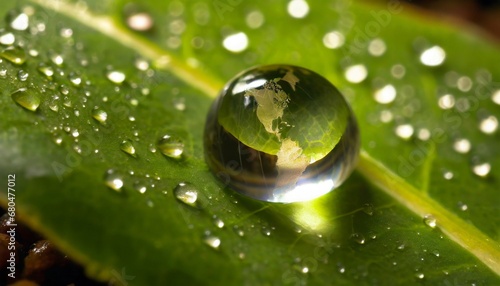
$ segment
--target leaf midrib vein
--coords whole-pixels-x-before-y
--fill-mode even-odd
[[[476,257],[494,272],[500,276],[500,246],[474,226],[466,222],[456,215],[443,207],[437,202],[408,183],[381,163],[369,155],[366,151],[362,150],[357,170],[379,188],[420,217],[431,213],[437,220],[438,226],[447,236]],[[90,27],[140,54],[145,57],[150,59],[158,69],[169,71],[188,84],[196,88],[211,98],[215,98],[223,84],[219,79],[213,77],[208,74],[190,66],[175,57],[167,51],[148,41],[144,38],[128,30],[124,26],[119,24],[111,17],[93,14],[85,10],[78,9],[75,5],[60,1],[40,0],[30,0],[30,1],[80,22],[84,26]],[[424,172],[430,172],[430,166],[424,168]]]

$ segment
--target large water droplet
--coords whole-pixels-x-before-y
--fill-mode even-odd
[[[435,228],[437,226],[437,222],[436,218],[432,215],[430,214],[426,214],[428,215],[425,215],[423,220],[426,225],[432,228]]]
[[[20,47],[16,46],[10,46],[6,48],[0,53],[1,57],[16,65],[21,65],[26,61],[27,57],[27,56],[24,49]]]
[[[136,150],[134,146],[132,141],[129,139],[127,139],[123,141],[122,142],[120,145],[120,149],[124,152],[134,157],[136,157]]]
[[[118,174],[115,170],[111,169],[110,169],[106,171],[104,178],[105,184],[114,191],[121,192],[124,184],[122,176]]]
[[[190,206],[198,208],[197,202],[198,196],[198,192],[197,188],[193,185],[187,182],[181,182],[175,187],[174,192],[174,196],[181,202]]]
[[[27,88],[22,88],[15,91],[11,94],[12,99],[18,104],[28,110],[32,111],[36,111],[41,103],[41,99],[38,93],[37,92]]]
[[[29,25],[29,16],[26,14],[13,11],[11,13],[7,15],[7,20],[9,24],[12,29],[20,31],[24,31],[28,29]]]
[[[341,184],[352,170],[358,153],[359,143],[357,126],[350,107],[337,89],[324,78],[312,71],[293,66],[280,65],[253,68],[243,72],[229,82],[213,105],[208,116],[205,129],[205,157],[211,171],[224,183],[243,194],[260,200],[285,203],[310,200],[332,191]],[[318,132],[309,132],[313,123]],[[244,126],[253,126],[251,131]],[[310,142],[321,142],[316,145]]]
[[[420,60],[424,65],[429,66],[437,66],[441,65],[444,61],[446,57],[446,53],[445,52],[441,47],[438,46],[434,46],[430,48],[423,51],[420,56]]]
[[[158,142],[157,146],[160,151],[166,156],[176,159],[180,159],[182,155],[184,150],[184,144],[182,140],[176,136],[166,134]]]

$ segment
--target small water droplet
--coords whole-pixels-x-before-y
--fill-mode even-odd
[[[468,209],[468,205],[462,202],[458,202],[458,204],[457,204],[460,210],[463,211],[467,211]]]
[[[25,13],[21,13],[14,11],[13,11],[7,16],[7,20],[9,23],[11,28],[15,30],[22,31],[24,31],[28,29],[29,25],[29,16]]]
[[[136,31],[143,32],[151,30],[153,28],[154,24],[153,17],[152,19],[151,15],[145,12],[134,12],[136,13],[131,13],[127,16],[126,20],[127,26],[131,29]]]
[[[174,196],[181,202],[190,206],[194,207],[198,207],[197,203],[198,195],[198,191],[196,187],[189,183],[185,182],[181,182],[175,187],[174,192]]]
[[[362,209],[364,213],[368,214],[368,215],[372,216],[374,212],[374,207],[371,203],[368,203],[364,204]]]
[[[71,83],[75,86],[80,86],[82,82],[82,80],[80,76],[76,73],[74,72],[70,72],[72,73],[69,73],[68,77]]]
[[[139,181],[136,181],[134,184],[134,189],[138,191],[138,192],[142,194],[146,193],[147,189],[146,185]]]
[[[209,233],[206,233],[204,236],[203,241],[209,246],[214,249],[218,249],[220,247],[221,243],[221,242],[220,238]]]
[[[27,56],[24,49],[20,47],[16,46],[10,46],[6,48],[0,53],[0,57],[1,57],[16,65],[21,65],[26,61],[27,57]]]
[[[499,123],[497,118],[495,116],[491,115],[481,120],[479,127],[482,132],[486,134],[492,134],[496,132],[498,128]]]
[[[367,68],[362,64],[358,64],[356,65],[350,66],[345,69],[345,71],[344,75],[347,81],[351,82],[352,83],[360,83],[365,80],[368,74]]]
[[[115,170],[111,169],[110,169],[108,170],[107,170],[104,177],[105,183],[108,187],[115,191],[120,192],[122,191],[122,188],[124,184],[123,179]]]
[[[5,45],[10,45],[14,44],[15,40],[15,37],[13,33],[9,32],[5,33],[2,33],[0,36],[0,44]]]
[[[445,109],[444,110],[453,108],[455,104],[455,99],[453,95],[449,94],[445,94],[438,99],[438,104],[441,109]]]
[[[266,226],[262,226],[261,231],[261,233],[265,236],[271,236],[272,233],[270,228]]]
[[[238,258],[242,260],[245,258],[245,253],[241,252],[238,254]]]
[[[386,49],[386,45],[384,41],[382,39],[378,38],[371,40],[368,46],[368,52],[373,56],[377,57],[381,56],[385,53]]]
[[[403,124],[398,126],[397,126],[395,130],[396,135],[401,138],[407,140],[411,138],[413,136],[414,130],[413,126],[409,124]]]
[[[79,137],[80,134],[78,130],[76,129],[74,129],[71,133],[72,137],[76,138]]]
[[[472,169],[473,173],[480,177],[487,177],[491,170],[491,166],[489,163],[485,162],[483,163],[479,163],[472,166]]]
[[[145,71],[148,69],[149,69],[149,65],[148,61],[142,58],[137,58],[135,61],[135,66],[138,70]]]
[[[54,64],[58,66],[62,66],[62,65],[64,62],[64,57],[63,59],[62,55],[55,53],[51,53],[50,58],[50,59]]]
[[[132,141],[129,139],[127,139],[123,141],[122,142],[120,145],[120,149],[124,152],[134,157],[136,157],[136,151]]]
[[[446,57],[446,55],[445,50],[438,46],[434,46],[430,48],[425,50],[421,53],[420,58],[421,63],[427,66],[437,66],[441,65],[444,61]]]
[[[393,102],[395,99],[397,94],[395,89],[394,86],[389,84],[375,91],[374,97],[377,102],[383,104],[387,104]]]
[[[54,69],[50,66],[44,63],[40,63],[37,68],[39,72],[40,72],[44,75],[50,79],[54,74]]]
[[[346,269],[343,265],[339,264],[337,268],[339,273],[342,274],[344,274],[346,271]]]
[[[64,38],[71,38],[73,34],[73,30],[70,28],[62,28],[60,31],[60,36]]]
[[[181,97],[182,98],[175,98],[173,101],[174,108],[180,111],[184,111],[186,109],[185,98]]]
[[[464,138],[463,138],[455,140],[453,146],[454,150],[459,153],[464,154],[468,153],[469,152],[471,148],[471,144],[469,140]]]
[[[160,151],[166,156],[176,159],[180,159],[182,155],[184,150],[184,144],[180,138],[173,136],[166,134],[168,135],[165,135],[158,141],[157,146]]]
[[[36,111],[38,108],[41,102],[41,98],[39,97],[38,93],[31,90],[27,88],[20,88],[12,93],[11,96],[14,101],[21,106],[28,110],[32,111]]]
[[[425,215],[423,220],[426,225],[432,228],[435,228],[437,226],[437,222],[436,218],[432,215],[430,214],[426,214],[428,215]]]
[[[213,222],[215,226],[219,228],[223,228],[225,224],[224,223],[221,219],[216,216],[213,217]]]
[[[415,274],[416,279],[417,278],[420,279],[424,279],[425,277],[424,273],[419,273],[421,272]]]
[[[223,43],[224,48],[231,52],[236,53],[238,53],[244,51],[248,46],[249,42],[248,38],[246,34],[242,32],[238,32],[238,33],[231,34],[224,38]]]
[[[393,119],[393,115],[391,111],[389,110],[382,110],[380,114],[380,118],[381,122],[387,123],[392,121]]]
[[[292,0],[288,3],[287,7],[287,11],[290,16],[294,18],[300,19],[306,17],[309,12],[309,6],[307,2],[303,0]]]
[[[407,245],[403,243],[399,245],[398,244],[397,248],[400,252],[401,251],[405,250],[406,246]]]
[[[431,134],[429,130],[425,128],[421,128],[423,129],[420,129],[417,135],[417,136],[420,140],[425,141],[429,140],[431,136]]]
[[[345,38],[343,34],[338,31],[331,31],[327,33],[326,33],[323,38],[323,43],[327,48],[332,49],[337,49],[343,46],[345,42]]]
[[[96,120],[102,124],[105,124],[108,116],[106,111],[103,110],[96,106],[92,111],[92,117]]]
[[[362,234],[358,233],[354,233],[352,234],[351,235],[351,239],[357,243],[361,245],[365,244],[365,238]]]
[[[29,73],[23,70],[19,70],[18,73],[17,77],[19,81],[26,81],[28,79],[29,75]]]
[[[461,91],[466,92],[470,91],[473,85],[473,84],[472,80],[468,77],[467,76],[463,76],[459,78],[457,82],[457,88]]]
[[[4,68],[0,69],[0,78],[5,78],[7,75],[7,69],[2,69]]]
[[[108,71],[106,74],[107,78],[112,82],[116,84],[120,84],[124,82],[126,78],[126,76],[123,72],[117,71]]]
[[[434,250],[430,252],[432,253],[432,254],[437,257],[440,257],[440,254],[438,250]]]
[[[233,225],[233,230],[238,236],[242,237],[246,234],[244,232],[239,226],[235,225],[234,227]]]
[[[447,180],[451,180],[454,176],[453,172],[449,171],[445,171],[443,174],[443,177]]]

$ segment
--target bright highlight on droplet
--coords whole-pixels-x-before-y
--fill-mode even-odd
[[[238,53],[244,51],[248,46],[249,42],[248,38],[246,34],[242,32],[238,32],[238,33],[233,34],[226,37],[223,41],[223,46],[229,51],[234,53]]]
[[[294,18],[299,18],[297,19],[304,18],[309,12],[309,6],[307,2],[303,0],[293,0],[288,3],[287,10],[290,15]]]
[[[446,57],[446,53],[445,52],[441,47],[438,46],[434,46],[422,52],[421,57],[420,55],[420,60],[424,65],[429,66],[437,66],[441,65],[444,61]]]
[[[123,72],[117,71],[108,71],[106,75],[108,79],[112,82],[116,84],[120,84],[124,82],[126,78],[125,74]]]
[[[152,18],[149,14],[144,12],[140,12],[140,13],[133,14],[129,16],[126,20],[127,24],[128,27],[136,31],[146,31],[150,30],[153,26],[154,23]]]
[[[396,97],[396,90],[393,85],[388,84],[375,92],[374,97],[377,102],[382,104],[386,104],[390,103],[394,101]]]
[[[460,139],[459,139],[454,142],[453,147],[456,152],[463,154],[465,154],[469,152],[471,148],[471,144],[469,140],[464,138]]]
[[[435,228],[437,226],[437,222],[436,218],[432,215],[430,214],[428,214],[424,216],[424,223],[428,226],[432,228]]]
[[[1,35],[0,36],[0,44],[5,45],[11,45],[15,42],[15,38],[14,34],[10,33],[6,33]]]
[[[386,49],[387,48],[385,43],[382,39],[379,38],[371,40],[368,46],[368,51],[372,56],[376,56],[377,57],[381,56],[385,53]]]
[[[414,129],[412,125],[408,124],[403,124],[398,126],[397,126],[395,131],[397,136],[403,139],[407,139],[411,138],[414,132]]]
[[[450,109],[454,107],[455,103],[455,99],[453,95],[449,94],[445,94],[438,99],[438,104],[441,109]]]
[[[345,38],[343,34],[337,31],[331,31],[324,35],[323,39],[323,43],[327,48],[331,49],[335,49],[339,48],[343,46],[345,42]]]
[[[366,68],[363,64],[357,64],[359,65],[354,65],[347,68],[346,69],[344,74],[347,81],[351,82],[352,83],[359,83],[365,80],[368,74],[368,72]]]
[[[479,126],[481,131],[486,134],[492,134],[497,131],[499,123],[497,118],[494,116],[488,116],[481,121]]]
[[[28,15],[24,13],[21,13],[15,17],[10,23],[11,28],[15,30],[23,31],[27,29],[29,25],[29,19]]]
[[[491,170],[491,166],[490,164],[486,162],[487,163],[478,164],[473,166],[472,169],[475,175],[482,177],[486,177],[490,172]]]

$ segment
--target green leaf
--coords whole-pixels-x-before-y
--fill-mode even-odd
[[[369,6],[348,2],[310,3],[310,12],[302,19],[291,17],[282,1],[198,1],[194,3],[155,1],[137,3],[100,1],[74,2],[40,1],[2,4],[0,11],[6,17],[1,34],[12,33],[26,60],[13,60],[13,48],[3,46],[1,71],[0,172],[5,187],[9,174],[15,175],[15,187],[0,191],[0,200],[5,207],[14,200],[17,217],[55,242],[61,249],[86,266],[90,276],[120,284],[145,285],[181,284],[185,285],[356,284],[500,284],[499,179],[500,174],[499,131],[491,133],[500,107],[491,100],[499,88],[500,67],[495,63],[499,48],[462,27],[454,28],[433,19],[424,19],[396,1],[389,6]],[[363,148],[357,172],[340,188],[315,201],[286,205],[266,204],[241,197],[216,180],[205,165],[202,142],[204,121],[210,105],[224,82],[251,65],[285,63],[304,66],[330,79],[349,100],[358,118]],[[166,134],[183,139],[184,151],[180,160],[164,156],[155,145]],[[126,17],[135,12],[147,12],[154,21],[154,28],[144,33],[127,28]],[[233,53],[222,47],[223,38],[238,31],[247,34],[250,45],[243,52]],[[419,58],[424,49],[439,46],[447,53],[443,64],[435,67],[424,66]],[[175,198],[175,187],[185,181],[198,192],[196,208]],[[344,77],[347,67],[364,64],[369,76],[361,83],[352,83]],[[341,49],[326,49],[323,36],[336,29],[346,37]],[[376,101],[375,91],[389,84],[398,92],[394,101],[384,105]],[[377,58],[368,52],[369,40],[380,37],[388,50]],[[9,25],[22,10],[29,16],[29,29],[15,30]],[[439,97],[452,93],[455,105],[450,109],[439,108]],[[464,146],[455,147],[456,140],[466,138],[472,147],[466,153]]]

